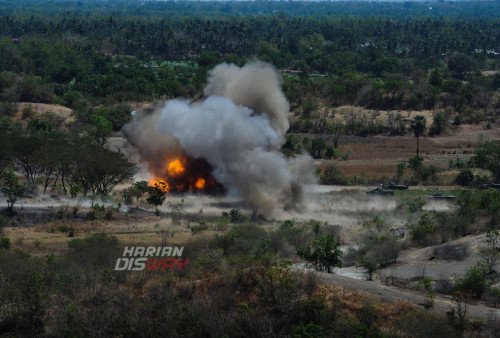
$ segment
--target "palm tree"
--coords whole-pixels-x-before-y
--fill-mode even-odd
[[[412,122],[411,127],[413,130],[414,134],[417,139],[417,143],[416,156],[419,157],[419,139],[421,135],[425,132],[426,126],[426,121],[425,117],[421,115],[417,115],[413,121]]]

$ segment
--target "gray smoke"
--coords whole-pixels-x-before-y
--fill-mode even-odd
[[[303,155],[293,158],[285,158],[279,150],[283,142],[285,133],[289,126],[288,119],[289,105],[281,89],[281,77],[271,65],[256,61],[241,67],[231,64],[220,64],[209,73],[208,84],[204,92],[207,99],[192,103],[180,100],[172,100],[149,116],[136,116],[133,121],[124,128],[124,132],[129,141],[137,147],[142,157],[149,163],[152,171],[162,166],[165,156],[175,156],[182,152],[194,158],[203,158],[212,166],[215,179],[226,187],[230,194],[239,194],[249,206],[268,216],[275,215],[276,211],[291,208],[300,208],[303,204],[303,184],[313,182],[312,160],[309,155]]]

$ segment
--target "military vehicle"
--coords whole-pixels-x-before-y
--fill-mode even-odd
[[[376,188],[372,190],[368,191],[367,190],[367,194],[376,195],[393,196],[394,195],[394,191],[390,190],[383,189],[379,187]]]
[[[487,182],[489,183],[482,184],[480,187],[483,189],[487,189],[491,188],[496,189],[500,189],[500,185],[499,183],[495,183]]]

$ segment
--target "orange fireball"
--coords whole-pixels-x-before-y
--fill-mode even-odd
[[[169,163],[167,169],[168,175],[173,176],[178,176],[184,173],[185,169],[183,165],[179,159],[175,159]]]
[[[149,182],[149,186],[156,188],[166,193],[169,192],[170,187],[169,186],[167,182],[163,179],[159,178],[151,178]]]
[[[196,182],[195,183],[195,187],[199,190],[204,189],[206,181],[204,178],[198,178]]]

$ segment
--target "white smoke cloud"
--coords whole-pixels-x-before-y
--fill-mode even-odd
[[[144,159],[154,167],[158,157],[157,152],[176,153],[180,151],[194,158],[203,158],[212,166],[215,179],[225,187],[229,193],[239,194],[249,206],[268,216],[272,216],[279,210],[291,208],[300,208],[303,204],[302,184],[313,182],[312,160],[308,154],[289,159],[279,151],[284,139],[284,135],[289,126],[288,119],[289,106],[281,89],[280,76],[271,65],[260,62],[253,62],[241,68],[234,65],[222,64],[214,68],[209,74],[208,84],[205,90],[206,100],[192,103],[179,100],[172,100],[152,115],[145,117],[136,116],[132,122],[124,128],[125,135],[139,150]],[[156,130],[150,130],[153,123]]]

